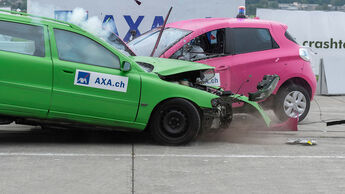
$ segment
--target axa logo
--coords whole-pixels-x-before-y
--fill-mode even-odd
[[[80,71],[78,72],[77,83],[80,84],[89,85],[90,75],[90,73]]]

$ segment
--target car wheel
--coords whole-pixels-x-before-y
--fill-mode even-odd
[[[196,107],[190,102],[186,100],[182,99],[174,99],[166,102],[159,106],[158,108],[154,113],[151,119],[151,129],[150,129],[152,137],[159,143],[167,145],[180,145],[188,143],[194,139],[197,135],[201,127],[201,122],[200,115]]]
[[[298,117],[301,122],[307,115],[309,111],[310,107],[310,97],[306,89],[298,85],[290,85],[290,86],[282,88],[279,91],[275,98],[274,111],[276,115],[280,120],[284,121],[288,119],[289,118],[294,118]]]

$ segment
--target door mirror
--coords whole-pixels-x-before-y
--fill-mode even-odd
[[[125,61],[122,63],[121,70],[122,71],[127,72],[131,70],[131,64],[129,62]]]

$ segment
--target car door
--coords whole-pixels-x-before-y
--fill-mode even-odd
[[[247,95],[248,93],[257,91],[257,84],[262,80],[264,75],[271,74],[275,74],[280,75],[284,71],[285,67],[280,59],[281,54],[279,50],[279,46],[271,36],[269,28],[239,28],[233,27],[228,35],[230,40],[229,44],[233,54],[229,60],[231,72],[231,76],[230,87],[232,91],[237,91],[239,93]]]
[[[34,25],[22,23],[5,21],[0,19],[0,89],[1,93],[0,98],[0,111],[4,114],[11,114],[35,117],[46,117],[50,105],[52,85],[52,64],[47,27],[43,25]]]
[[[52,101],[49,116],[53,118],[64,118],[94,123],[102,121],[102,124],[116,125],[115,121],[122,121],[133,122],[136,117],[140,95],[140,76],[135,69],[125,72],[120,70],[120,64],[128,59],[105,44],[79,33],[61,29],[51,29],[50,32],[54,38],[52,39],[53,51],[54,75]]]

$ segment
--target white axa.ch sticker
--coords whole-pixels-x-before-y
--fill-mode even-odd
[[[205,85],[212,86],[218,86],[218,88],[221,84],[220,80],[220,76],[219,73],[216,73],[214,77],[212,79],[205,83]]]
[[[122,92],[127,92],[128,81],[128,77],[114,75],[95,72],[86,71],[82,70],[76,70],[74,85],[84,86],[89,87],[115,91]]]

